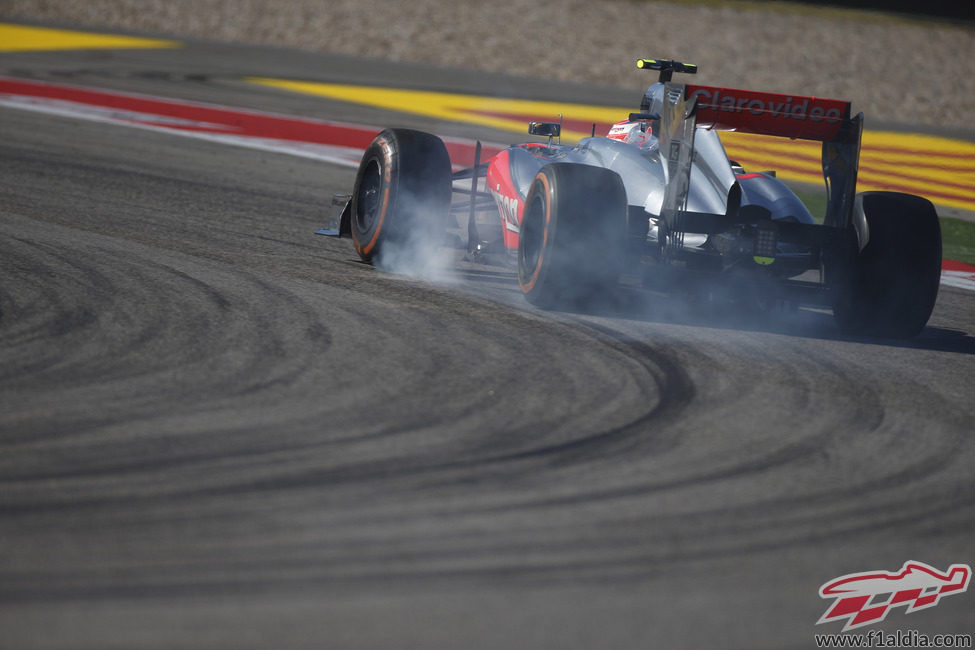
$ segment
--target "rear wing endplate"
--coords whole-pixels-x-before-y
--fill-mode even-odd
[[[690,176],[693,158],[696,114],[694,98],[686,100],[683,85],[678,83],[664,82],[658,139],[661,156],[664,162],[665,188],[661,214],[666,229],[668,246],[679,248],[683,246],[683,234],[685,230],[684,218],[690,183]]]

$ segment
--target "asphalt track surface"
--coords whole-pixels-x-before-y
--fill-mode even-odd
[[[934,315],[921,337],[907,344],[842,338],[823,311],[777,316],[737,315],[635,290],[588,313],[545,313],[523,303],[510,268],[457,262],[450,277],[437,283],[384,273],[358,262],[350,242],[313,236],[333,193],[349,190],[355,171],[314,161],[109,125],[0,108],[0,646],[12,648],[254,647],[417,648],[804,648],[839,625],[814,626],[830,603],[818,597],[819,586],[843,573],[898,569],[910,559],[937,567],[974,562],[975,294],[943,286]],[[5,54],[4,73],[382,125],[393,120],[451,135],[458,127],[246,86],[238,75],[272,74],[421,84],[430,70],[271,50],[192,44],[179,51]],[[919,613],[892,612],[879,629],[915,629],[926,634],[973,633],[971,592]],[[479,79],[440,77],[435,84],[463,86]]]

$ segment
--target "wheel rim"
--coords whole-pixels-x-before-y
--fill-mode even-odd
[[[354,216],[359,232],[368,232],[376,220],[380,209],[380,193],[382,185],[382,170],[378,159],[372,159],[362,174],[356,201],[357,208]]]
[[[543,211],[544,207],[542,197],[536,195],[533,200],[525,209],[520,235],[521,240],[520,244],[521,267],[523,271],[523,279],[527,281],[534,273],[538,264],[544,239],[543,226]]]

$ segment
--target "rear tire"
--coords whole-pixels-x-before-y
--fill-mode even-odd
[[[852,252],[845,261],[834,265],[832,282],[834,314],[842,331],[853,334],[891,338],[910,338],[917,335],[927,323],[936,301],[940,280],[942,250],[940,224],[934,206],[927,200],[916,196],[891,192],[867,192],[857,196],[854,205],[854,219],[860,224],[857,234],[859,243],[866,240],[866,245],[852,246]]]
[[[350,230],[357,252],[363,261],[382,263],[384,254],[395,248],[408,249],[428,245],[439,246],[444,235],[452,193],[450,160],[443,142],[435,135],[408,129],[386,129],[379,134],[365,151],[358,170],[351,202]]]
[[[590,305],[592,300],[606,294],[618,281],[625,250],[627,207],[626,193],[620,175],[610,170],[594,166],[566,163],[554,163],[545,166],[537,174],[527,195],[520,231],[518,254],[519,284],[527,300],[534,305],[545,308],[575,308]]]

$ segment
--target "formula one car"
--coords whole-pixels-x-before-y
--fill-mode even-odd
[[[468,254],[474,258],[500,252],[517,260],[519,286],[530,303],[547,309],[574,305],[613,288],[624,271],[638,271],[645,284],[662,291],[743,283],[770,301],[831,306],[842,332],[874,336],[908,338],[920,333],[932,312],[940,281],[941,239],[939,221],[932,203],[917,196],[888,192],[855,193],[863,115],[851,116],[847,101],[675,83],[673,73],[696,74],[696,66],[670,60],[640,59],[637,67],[660,72],[658,79],[644,94],[640,108],[601,137],[584,138],[574,146],[560,145],[560,123],[530,122],[529,133],[549,140],[512,146],[481,162],[479,142],[473,166],[454,172],[444,143],[436,136],[408,129],[386,129],[378,135],[363,155],[353,191],[330,235],[350,235],[362,260],[380,263],[389,252],[442,240],[450,213],[467,218]],[[717,134],[721,129],[820,142],[828,208],[818,224],[799,198],[770,172],[749,173],[729,159]],[[485,209],[495,216],[485,224]]]

